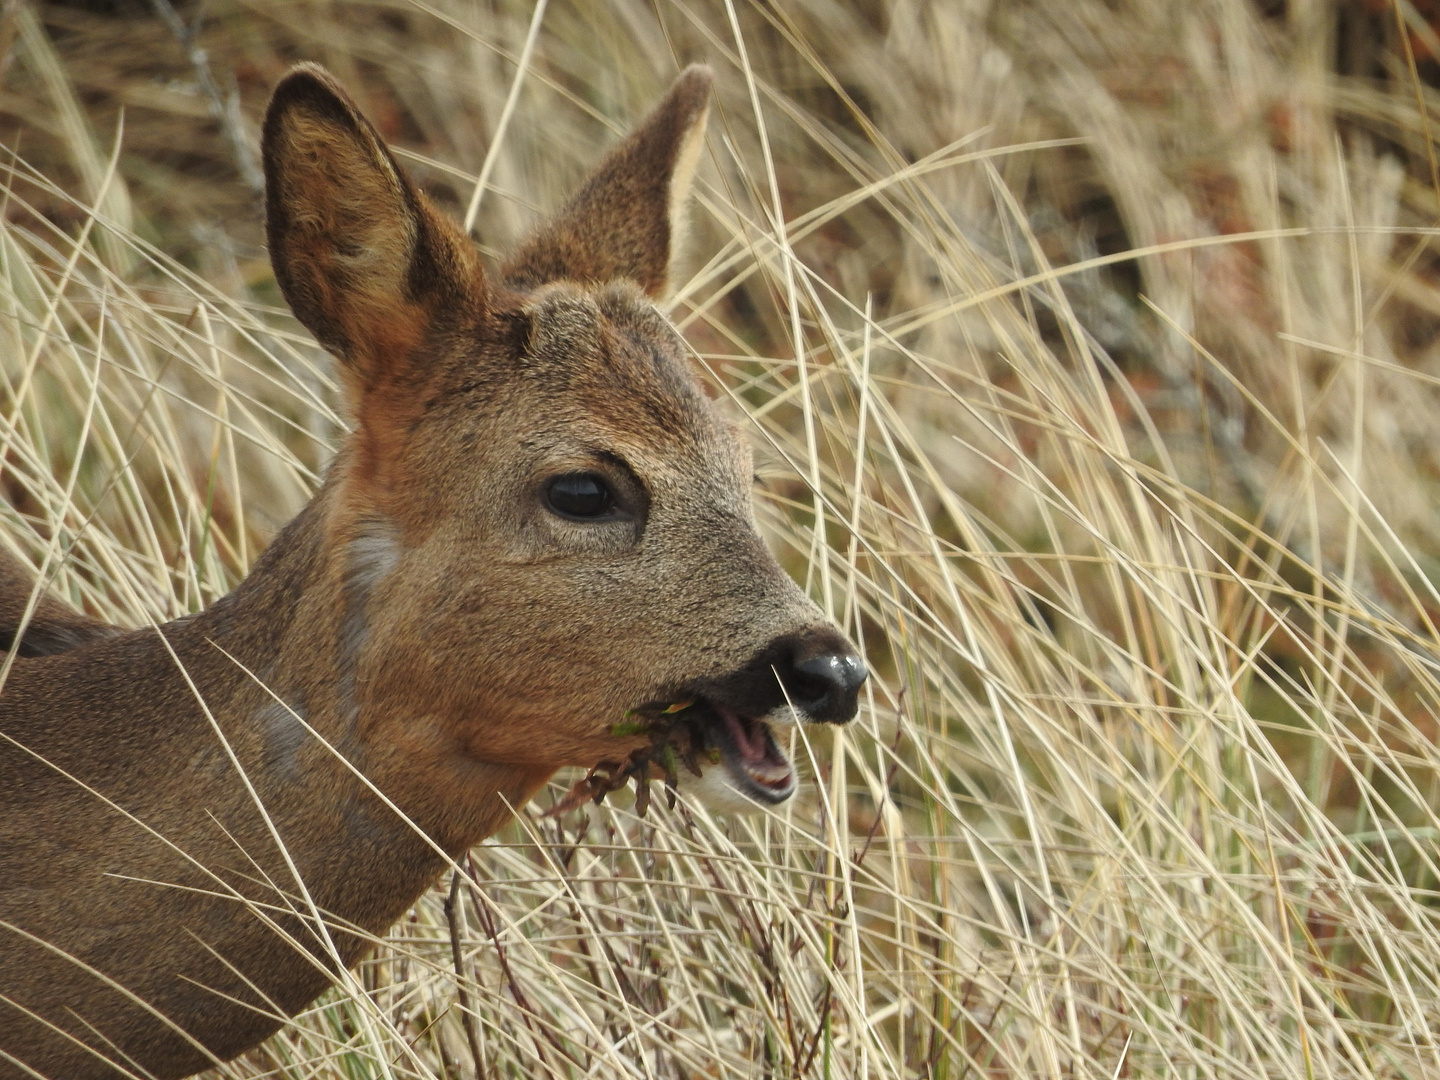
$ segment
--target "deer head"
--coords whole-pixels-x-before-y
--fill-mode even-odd
[[[486,273],[471,242],[429,204],[340,87],[320,68],[302,65],[277,86],[264,127],[269,245],[278,282],[296,315],[340,362],[355,422],[334,466],[326,530],[343,565],[343,618],[337,636],[338,708],[351,710],[366,742],[418,762],[469,760],[549,771],[623,756],[646,741],[618,724],[633,709],[683,701],[713,763],[699,787],[720,803],[783,801],[796,789],[794,771],[771,728],[794,719],[842,723],[852,719],[865,669],[847,641],[785,574],[757,534],[751,503],[752,459],[745,439],[698,384],[680,337],[653,302],[663,291],[702,142],[711,78],[707,68],[689,67],[645,122],[612,152],[568,204],[494,273]]]

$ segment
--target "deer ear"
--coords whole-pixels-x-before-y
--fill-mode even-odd
[[[293,69],[275,88],[264,123],[262,142],[266,187],[267,237],[276,280],[298,319],[357,376],[362,389],[405,373],[419,361],[420,344],[440,324],[482,311],[482,277],[475,249],[458,230],[435,211],[400,168],[377,133],[331,76],[318,66],[306,64]]]
[[[682,232],[688,194],[702,146],[712,80],[710,68],[693,64],[682,73],[666,96],[634,132],[615,148],[563,209],[535,233],[503,267],[504,278],[522,289],[559,279],[600,282],[629,277],[653,296],[664,292],[669,264]]]

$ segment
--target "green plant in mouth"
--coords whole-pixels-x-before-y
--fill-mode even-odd
[[[694,700],[670,703],[662,707],[641,706],[627,710],[623,719],[611,727],[610,732],[615,737],[650,736],[650,743],[633,751],[622,761],[602,760],[577,782],[546,815],[560,816],[590,800],[600,806],[606,795],[627,785],[632,778],[636,783],[636,812],[643,817],[649,807],[652,766],[662,770],[667,794],[667,804],[673,807],[680,765],[697,777],[703,773],[699,763],[702,754],[712,765],[719,762],[719,752],[706,746],[701,726],[680,715],[694,705]]]

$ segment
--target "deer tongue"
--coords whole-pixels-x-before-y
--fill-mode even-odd
[[[767,751],[765,731],[760,725],[743,719],[728,710],[718,709],[719,714],[735,742],[741,758],[747,763],[758,763],[764,760]]]
[[[726,709],[717,707],[716,712],[733,747],[733,754],[724,754],[727,765],[744,790],[753,795],[757,794],[767,801],[778,801],[788,797],[796,783],[793,767],[775,742],[767,726],[763,722],[742,717]]]

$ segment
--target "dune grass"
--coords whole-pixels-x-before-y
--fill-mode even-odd
[[[163,19],[11,4],[3,14],[4,228],[0,231],[1,539],[74,603],[131,626],[176,617],[224,594],[313,487],[341,425],[329,362],[282,308],[265,266],[244,150],[270,82],[301,56],[331,65],[439,199],[463,217],[484,174],[476,231],[487,252],[511,244],[691,59],[715,65],[719,90],[688,255],[670,312],[760,450],[762,514],[782,560],[860,644],[874,673],[855,725],[799,732],[794,750],[812,781],[783,811],[726,820],[661,800],[640,820],[624,798],[556,820],[530,806],[382,939],[356,979],[217,1076],[578,1078],[1413,1077],[1440,1075],[1440,760],[1433,743],[1440,697],[1436,220],[1432,28],[1407,2],[1392,10],[1295,4],[1269,15],[1246,0],[1183,4],[572,2],[490,4],[213,0],[187,53]]]

